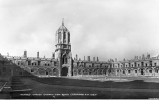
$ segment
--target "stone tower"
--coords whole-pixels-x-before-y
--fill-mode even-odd
[[[62,24],[56,32],[56,34],[55,39],[56,43],[55,47],[56,45],[55,55],[55,59],[57,59],[59,63],[58,66],[59,72],[59,76],[72,76],[72,57],[71,50],[70,37],[70,33],[68,29],[64,26],[64,21],[62,21]]]

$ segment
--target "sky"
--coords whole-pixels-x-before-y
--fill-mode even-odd
[[[72,53],[73,59],[76,54],[82,59],[86,56],[97,57],[103,61],[116,58],[121,60],[126,59],[131,59],[135,56],[140,56],[149,53],[153,56],[159,56],[159,0],[0,0],[0,53],[3,55],[7,55],[8,52],[10,56],[22,56],[25,49],[29,57],[36,57],[36,54],[39,50],[40,54],[40,57],[46,57],[50,58],[55,50],[55,34],[57,30],[61,25],[62,21],[62,18],[64,18],[64,23],[70,32],[71,37]]]

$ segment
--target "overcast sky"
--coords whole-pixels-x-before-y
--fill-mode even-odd
[[[71,34],[72,53],[73,57],[77,54],[83,59],[83,56],[92,56],[99,57],[99,60],[106,60],[110,58],[127,59],[135,57],[133,56],[138,56],[149,53],[153,56],[157,56],[159,53],[159,0],[0,0],[0,54],[6,55],[8,51],[10,56],[22,56],[24,50],[27,50],[28,56],[32,57],[36,56],[36,52],[39,51],[41,57],[51,57],[52,53],[55,49],[55,31],[60,27],[63,17],[65,21],[65,25],[69,30]]]

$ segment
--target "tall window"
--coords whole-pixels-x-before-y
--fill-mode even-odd
[[[29,59],[28,64],[29,65],[31,65],[31,61]]]
[[[54,66],[58,65],[56,64],[58,63],[54,62]]]
[[[63,34],[63,38],[66,39],[66,33],[64,32]]]
[[[125,74],[125,71],[123,69],[123,74]]]
[[[136,66],[136,61],[134,64],[135,68]]]
[[[66,33],[65,32],[63,33],[64,43],[66,43]]]
[[[150,66],[152,66],[152,61],[150,61]]]
[[[70,43],[70,33],[68,33],[68,43]]]
[[[61,33],[59,33],[58,38],[58,43],[60,43],[61,39]]]
[[[38,65],[40,65],[40,61],[38,61]]]
[[[63,64],[66,64],[67,62],[67,57],[65,56],[63,56]]]
[[[141,62],[141,66],[144,66],[144,62]]]

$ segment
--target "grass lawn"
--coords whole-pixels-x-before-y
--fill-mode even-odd
[[[71,98],[75,99],[84,98],[96,98],[119,99],[140,99],[155,98],[159,98],[159,85],[158,83],[146,82],[142,81],[144,80],[139,80],[127,82],[116,82],[110,81],[102,82],[96,81],[80,80],[75,80],[63,78],[58,79],[52,78],[35,79],[27,78],[23,78],[22,81],[23,81],[25,85],[29,85],[33,90],[31,94],[34,95],[33,98]]]

